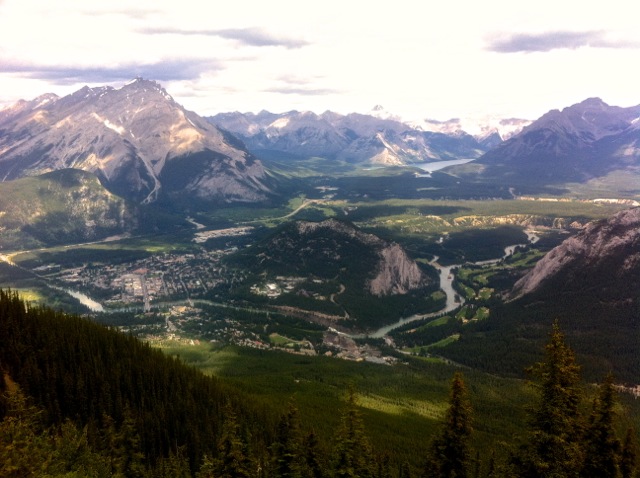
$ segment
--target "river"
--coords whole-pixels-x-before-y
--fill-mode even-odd
[[[440,288],[446,295],[446,302],[445,307],[435,312],[423,314],[417,314],[404,318],[392,324],[383,327],[370,334],[351,335],[354,338],[366,338],[364,337],[379,338],[384,337],[388,332],[405,324],[415,321],[438,316],[456,309],[464,303],[464,299],[457,294],[453,287],[454,276],[452,272],[453,268],[459,267],[459,265],[442,266],[437,263],[437,256],[430,264],[439,271],[440,281]]]
[[[391,331],[408,323],[432,317],[436,317],[456,309],[464,304],[464,299],[456,293],[453,287],[454,275],[451,270],[462,266],[460,264],[445,266],[440,265],[437,261],[438,256],[429,263],[439,271],[440,279],[440,289],[446,294],[447,300],[444,308],[434,312],[423,314],[417,314],[401,319],[394,323],[383,327],[373,332],[366,334],[351,335],[352,338],[363,338],[367,337],[376,338],[382,338]],[[525,230],[528,240],[528,244],[519,244],[507,246],[504,250],[504,254],[499,258],[471,263],[475,265],[487,265],[497,263],[513,254],[516,248],[537,242],[539,238],[535,232],[531,230]]]
[[[93,312],[104,312],[104,307],[98,302],[92,299],[86,295],[77,291],[69,289],[64,289],[64,291],[81,302],[81,304],[89,308]]]

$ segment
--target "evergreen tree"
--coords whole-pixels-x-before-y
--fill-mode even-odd
[[[211,464],[210,470],[202,469],[200,476],[206,477],[225,478],[247,478],[252,476],[250,462],[250,460],[246,453],[246,447],[241,438],[240,429],[236,416],[230,404],[227,404],[224,409],[224,420],[220,439],[218,443],[218,456]],[[202,474],[202,473],[211,471],[211,474]]]
[[[8,407],[5,417],[0,423],[0,476],[4,478],[35,476],[51,477],[56,476],[72,477],[105,478],[114,476],[110,469],[109,463],[106,457],[91,450],[88,442],[86,429],[79,429],[68,420],[58,429],[44,429],[41,422],[42,410],[28,403],[29,401],[19,389],[6,394]]]
[[[618,463],[621,445],[615,431],[615,416],[616,394],[613,381],[613,376],[609,374],[601,386],[598,397],[594,399],[593,408],[585,436],[585,462],[582,472],[583,478],[617,478],[619,471]]]
[[[303,445],[306,466],[305,469],[305,476],[308,478],[324,478],[326,475],[326,467],[323,458],[324,454],[321,452],[319,443],[316,435],[314,431],[312,431],[304,438]]]
[[[50,450],[47,442],[42,435],[41,419],[42,411],[28,403],[27,399],[19,389],[14,392],[6,394],[7,411],[6,415],[0,424],[0,476],[9,478],[16,477],[37,476],[43,469],[47,461]]]
[[[305,457],[302,451],[302,443],[298,413],[298,410],[292,400],[289,404],[287,412],[282,416],[278,424],[276,434],[276,441],[272,444],[271,449],[273,458],[274,476],[280,478],[301,478],[305,462]]]
[[[342,415],[341,422],[336,435],[335,442],[333,466],[333,473],[336,478],[368,478],[373,477],[373,462],[371,449],[367,438],[365,434],[363,422],[355,401],[355,394],[351,389],[345,409]]]
[[[170,453],[169,457],[160,459],[155,468],[152,477],[155,478],[191,478],[189,463],[182,449],[179,449],[177,453]]]
[[[143,463],[144,455],[141,450],[140,437],[137,430],[135,420],[130,409],[126,407],[124,420],[117,435],[117,439],[119,442],[119,449],[124,450],[120,458],[119,469],[123,475],[129,478],[136,478],[144,476],[144,467]]]
[[[531,414],[528,442],[512,460],[514,475],[526,477],[557,478],[578,477],[582,466],[584,453],[581,441],[583,436],[583,425],[579,407],[582,397],[582,391],[580,387],[580,369],[576,362],[574,353],[566,343],[563,335],[556,320],[553,327],[549,342],[545,348],[545,360],[535,365],[531,371],[539,381],[539,402]]]
[[[634,471],[636,467],[637,453],[637,449],[635,441],[635,432],[631,427],[627,431],[623,444],[620,459],[620,470],[622,478],[632,478],[634,475]]]
[[[470,455],[469,442],[472,431],[472,409],[462,374],[457,371],[452,379],[449,397],[449,406],[439,435],[432,441],[425,468],[425,476],[448,478],[465,478],[469,476],[468,471],[470,463]]]
[[[405,462],[400,466],[399,478],[412,478],[412,475],[410,465],[406,462]]]
[[[495,476],[497,476],[496,472],[495,453],[493,449],[489,458],[487,473],[486,476],[488,478],[495,478]]]
[[[383,454],[377,456],[376,463],[377,461],[377,469],[376,478],[391,478],[391,470],[390,457],[388,453],[384,452]],[[402,470],[399,471],[402,472]]]

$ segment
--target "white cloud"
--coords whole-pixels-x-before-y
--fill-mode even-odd
[[[592,4],[574,1],[540,0],[534,5],[504,0],[442,2],[434,3],[397,0],[392,3],[327,0],[318,4],[288,0],[238,0],[210,10],[194,0],[129,2],[124,0],[97,1],[69,0],[54,3],[44,0],[3,0],[0,9],[0,103],[35,97],[49,90],[63,95],[86,84],[122,83],[137,74],[161,81],[175,99],[203,115],[232,110],[248,111],[305,109],[366,112],[379,103],[391,112],[415,118],[447,118],[486,114],[534,118],[553,108],[561,108],[586,97],[599,96],[609,103],[624,106],[640,103],[630,66],[636,63],[637,52],[633,49],[640,41],[635,16],[630,14],[624,0]]]

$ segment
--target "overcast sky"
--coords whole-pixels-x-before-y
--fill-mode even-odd
[[[592,2],[568,0],[515,1],[511,0],[399,0],[383,1],[337,0],[308,1],[269,0],[171,0],[133,1],[125,0],[0,0],[0,106],[48,92],[65,95],[87,84],[120,86],[137,75],[160,82],[179,103],[203,116],[228,111],[258,111],[264,109],[277,113],[292,110],[367,112],[377,104],[408,119],[431,118],[440,120],[488,115],[534,119],[551,109],[562,108],[596,95],[611,105],[630,106],[640,104],[640,32],[637,7],[631,0]]]

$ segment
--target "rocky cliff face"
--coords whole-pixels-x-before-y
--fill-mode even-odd
[[[598,289],[599,292],[615,293],[616,289],[623,295],[632,285],[640,281],[640,208],[636,207],[618,213],[610,219],[591,223],[576,235],[566,240],[543,257],[530,272],[516,283],[511,296],[515,298],[537,291],[552,284],[560,291],[580,290],[586,292],[591,289]]]
[[[0,178],[5,181],[68,168],[82,169],[96,174],[111,191],[130,199],[150,203],[179,189],[180,193],[204,199],[228,201],[255,201],[264,199],[269,193],[266,174],[260,162],[248,152],[239,141],[178,104],[160,85],[152,81],[137,79],[119,89],[108,87],[93,88],[87,87],[63,98],[52,95],[45,95],[29,102],[23,101],[0,112]]]
[[[378,275],[368,283],[371,294],[381,296],[401,294],[405,294],[412,290],[420,289],[425,284],[425,278],[422,272],[416,263],[410,259],[400,245],[396,244],[391,244],[382,249],[379,253],[380,257],[380,261],[378,265]]]

